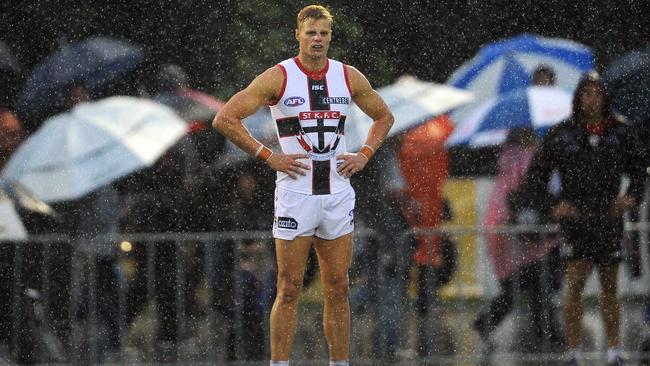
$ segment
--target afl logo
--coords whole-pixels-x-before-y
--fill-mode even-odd
[[[305,100],[301,97],[296,96],[292,97],[289,97],[284,100],[284,105],[290,107],[300,106],[301,105],[305,103]]]

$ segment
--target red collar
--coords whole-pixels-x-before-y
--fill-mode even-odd
[[[324,67],[320,70],[316,71],[309,71],[302,63],[299,58],[300,57],[295,56],[294,60],[300,70],[304,73],[310,78],[314,80],[320,80],[324,78],[328,70],[329,66],[329,59],[326,59],[326,63]]]
[[[602,120],[594,123],[590,123],[586,124],[585,128],[589,135],[593,135],[602,136],[604,132],[604,130],[612,124],[612,121],[608,118],[606,118]]]

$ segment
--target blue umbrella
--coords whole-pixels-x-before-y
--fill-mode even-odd
[[[566,39],[548,38],[530,34],[523,34],[513,38],[499,41],[483,46],[475,57],[465,63],[453,73],[446,82],[452,86],[472,91],[478,100],[504,93],[512,90],[530,85],[532,72],[542,64],[551,67],[556,75],[557,86],[573,91],[583,71],[594,69],[594,58],[592,52],[588,47]]]
[[[632,51],[623,55],[615,60],[608,66],[603,75],[603,79],[612,98],[612,102],[615,109],[633,122],[650,122],[650,47],[644,49]]]
[[[63,103],[67,90],[72,83],[79,83],[91,90],[101,87],[136,68],[143,61],[144,53],[140,47],[120,40],[104,37],[91,37],[77,43],[64,46],[60,49],[47,57],[34,68],[19,96],[19,107],[20,111],[30,115],[55,107],[60,107]]]
[[[447,142],[447,146],[467,145],[471,147],[477,147],[500,144],[504,141],[509,130],[516,127],[529,127],[533,129],[540,135],[553,125],[560,121],[569,117],[572,112],[572,94],[558,87],[542,86],[532,86],[530,87],[517,89],[503,95],[491,98],[479,105],[467,115],[465,119],[459,122]]]

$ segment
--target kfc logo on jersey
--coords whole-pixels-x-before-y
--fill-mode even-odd
[[[304,98],[297,96],[293,96],[295,97],[289,97],[285,99],[284,104],[285,106],[292,107],[299,106],[305,103],[305,102]]]
[[[325,119],[340,119],[341,115],[340,111],[308,111],[304,112],[299,112],[299,119],[302,120]]]
[[[298,223],[297,222],[294,218],[288,217],[277,217],[276,219],[277,227],[281,229],[284,229],[297,230]]]

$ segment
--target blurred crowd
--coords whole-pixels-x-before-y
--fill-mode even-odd
[[[60,99],[41,108],[27,108],[18,101],[26,79],[18,67],[0,67],[0,171],[23,141],[36,132],[43,121],[87,103],[116,95],[128,95],[169,105],[186,122],[187,132],[151,166],[139,170],[76,199],[49,203],[57,215],[24,215],[29,234],[66,234],[73,242],[49,247],[51,262],[43,266],[44,252],[40,244],[28,242],[23,247],[7,246],[1,264],[0,337],[18,363],[42,362],[44,353],[34,352],[34,341],[15,323],[35,321],[28,316],[15,313],[15,304],[28,305],[40,296],[48,299],[48,320],[64,351],[73,343],[73,320],[99,319],[103,331],[99,348],[91,352],[99,362],[117,356],[124,346],[123,327],[130,328],[147,312],[152,294],[156,310],[155,353],[161,362],[173,360],[179,343],[187,337],[177,309],[183,309],[183,318],[203,319],[208,311],[219,314],[219,327],[226,340],[226,359],[263,360],[267,355],[265,321],[274,297],[273,247],[270,237],[251,237],[213,241],[133,240],[126,251],[111,235],[135,233],[268,232],[273,222],[273,171],[247,157],[224,163],[226,141],[210,125],[222,102],[192,88],[191,78],[180,65],[164,64],[146,70],[136,66],[96,86],[80,78],[71,78],[60,90]],[[372,235],[357,241],[352,272],[351,310],[360,313],[373,311],[383,316],[372,335],[373,354],[378,358],[396,361],[407,336],[404,311],[412,301],[417,318],[416,353],[422,359],[451,351],[437,338],[438,290],[452,279],[458,267],[458,249],[454,237],[425,231],[453,221],[453,203],[444,199],[442,188],[450,173],[450,160],[443,142],[454,127],[446,114],[407,132],[390,138],[353,184],[359,198],[355,217],[358,227],[372,231]],[[481,309],[472,323],[488,354],[493,350],[492,334],[523,296],[530,315],[531,350],[557,353],[577,347],[567,342],[560,309],[554,301],[566,283],[562,235],[488,233],[486,238],[489,255],[501,292]],[[543,142],[530,128],[515,128],[500,147],[495,187],[490,197],[483,227],[496,229],[511,224],[543,225],[557,222],[547,207],[523,207],[521,201],[558,202],[563,177],[552,179],[546,195],[541,199],[526,193],[526,178]],[[533,85],[553,85],[556,77],[554,69],[541,65],[530,78]],[[648,166],[646,144],[639,144],[636,164],[623,173],[636,173]],[[199,293],[208,287],[214,303],[202,307]],[[626,253],[638,253],[638,236],[631,235]],[[309,285],[317,272],[311,259],[304,282]],[[641,275],[638,255],[630,257],[635,277]],[[620,352],[620,343],[613,342],[608,348]],[[84,258],[77,267],[71,265],[76,257]],[[416,284],[414,296],[408,293],[411,284]],[[575,292],[581,295],[584,289],[574,284]],[[48,360],[59,361],[54,351]],[[617,291],[609,285],[603,292]],[[43,289],[44,277],[51,283]],[[600,130],[589,135],[603,136]]]

